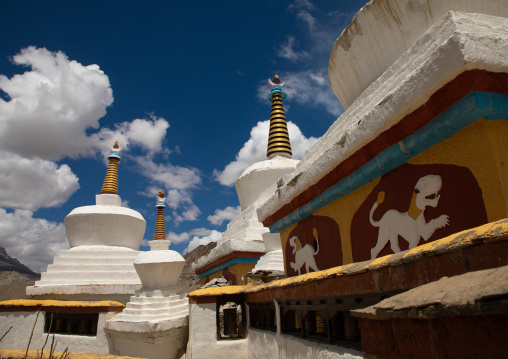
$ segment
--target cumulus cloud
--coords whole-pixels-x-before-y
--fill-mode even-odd
[[[69,197],[79,188],[78,179],[76,176],[66,164],[58,165],[54,162],[45,160],[24,158],[19,155],[0,150],[0,206],[11,208],[22,209],[35,210],[42,207],[54,207],[66,202]]]
[[[220,240],[222,237],[222,232],[221,232],[214,230],[204,230],[206,231],[201,231],[202,234],[193,236],[192,240],[191,240],[186,248],[183,253],[185,254],[189,253],[201,245],[205,245],[212,242],[216,242]]]
[[[99,132],[95,133],[90,136],[90,147],[98,150],[103,154],[108,154],[113,143],[117,140],[122,147],[122,151],[128,151],[130,147],[135,146],[149,153],[161,152],[162,150],[169,151],[162,147],[169,125],[168,121],[163,118],[154,116],[150,116],[150,118],[144,119],[135,119],[130,122],[123,122],[115,125],[114,129],[106,128],[102,128]]]
[[[25,157],[35,156],[49,160],[57,160],[67,156],[75,157],[88,151],[89,139],[86,133],[87,129],[99,129],[99,119],[106,114],[106,108],[113,103],[113,97],[108,76],[96,65],[85,66],[74,60],[69,60],[63,52],[51,52],[44,48],[27,47],[12,58],[14,64],[30,67],[31,71],[15,75],[10,79],[0,74],[0,89],[11,98],[7,101],[0,99],[0,147]]]
[[[240,206],[232,207],[233,206],[229,206],[223,209],[216,209],[214,215],[211,215],[207,217],[207,219],[211,224],[216,225],[221,225],[226,219],[226,221],[230,221],[234,219],[239,213],[240,215],[241,210]]]
[[[289,60],[295,62],[299,60],[307,59],[310,55],[305,51],[299,51],[295,50],[296,41],[294,36],[287,36],[287,42],[281,44],[277,50],[276,49],[277,56],[288,59]]]
[[[33,212],[26,210],[16,210],[13,212],[8,212],[4,209],[0,207],[0,246],[6,248],[9,255],[17,259],[34,271],[45,271],[47,266],[59,252],[60,250],[69,248],[63,224],[49,221],[39,218],[33,218]]]
[[[217,181],[226,186],[232,186],[248,166],[259,161],[266,160],[266,151],[268,143],[269,124],[269,120],[258,122],[256,126],[251,129],[249,140],[243,146],[236,156],[234,161],[231,162],[221,171],[214,169],[214,176]],[[305,152],[317,139],[313,137],[308,138],[304,136],[297,125],[289,121],[287,124],[294,159],[300,159],[304,156]]]

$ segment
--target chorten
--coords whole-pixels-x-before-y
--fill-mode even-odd
[[[139,249],[146,227],[146,223],[142,215],[136,211],[121,206],[121,199],[118,193],[118,164],[121,160],[119,142],[115,142],[108,157],[109,164],[100,195],[96,195],[96,204],[75,208],[65,217],[64,222],[70,249],[61,251],[58,256],[54,258],[53,264],[49,265],[46,272],[41,274],[41,279],[26,290],[28,296],[41,299],[83,300],[114,300],[124,303],[142,285],[132,263],[139,253]]]
[[[259,222],[256,212],[258,206],[273,195],[282,186],[281,179],[284,174],[294,171],[299,161],[293,159],[283,103],[287,99],[287,95],[283,90],[284,82],[277,76],[272,79],[267,79],[271,90],[267,98],[271,103],[270,127],[268,139],[267,154],[268,159],[253,164],[246,169],[239,178],[235,185],[241,208],[241,213],[228,224],[227,228],[218,244],[207,256],[200,258],[195,266],[196,272],[201,279],[202,284],[214,278],[223,277],[232,284],[242,284],[241,280],[244,274],[252,271],[255,267],[261,270],[283,275],[284,271],[282,252],[279,234],[272,234]],[[267,251],[272,253],[260,261]]]
[[[162,358],[177,358],[184,350],[188,334],[188,300],[177,285],[178,279],[185,264],[184,258],[177,252],[169,249],[171,241],[165,239],[165,231],[164,216],[165,200],[163,191],[160,191],[156,198],[157,219],[154,240],[149,242],[150,251],[139,253],[134,261],[134,266],[141,280],[142,288],[136,291],[121,313],[106,323],[106,327],[113,340],[112,345],[116,354],[137,357],[144,357],[153,359]]]

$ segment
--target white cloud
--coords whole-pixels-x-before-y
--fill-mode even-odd
[[[315,32],[316,22],[316,18],[310,14],[308,10],[312,10],[316,8],[313,3],[307,0],[296,0],[293,4],[289,5],[288,9],[296,9],[297,17],[302,20],[306,23],[311,33]]]
[[[323,70],[305,70],[305,71],[286,73],[280,74],[280,78],[285,82],[284,90],[287,94],[291,102],[295,102],[301,105],[310,105],[316,107],[324,107],[327,112],[337,117],[344,112],[343,108],[331,89],[328,82],[327,71]],[[266,83],[262,82],[258,87],[257,95],[261,100],[266,101]]]
[[[36,272],[40,269],[41,272],[45,271],[47,266],[59,252],[60,250],[69,248],[65,233],[64,224],[53,222],[38,218],[33,218],[33,212],[26,210],[17,210],[9,213],[4,209],[0,208],[0,246],[6,248],[9,255],[17,259],[31,269]]]
[[[159,152],[163,151],[169,154],[170,150],[161,148],[169,126],[168,121],[160,117],[150,116],[150,119],[135,119],[130,122],[123,122],[115,125],[115,129],[103,128],[98,132],[90,135],[90,147],[98,150],[104,155],[109,154],[111,147],[115,141],[119,142],[123,152],[128,151],[130,147],[137,146],[150,153]]]
[[[183,243],[189,241],[193,236],[194,238],[201,237],[207,237],[211,235],[213,231],[209,229],[203,228],[197,228],[187,232],[183,232],[179,234],[176,233],[171,231],[167,233],[166,239],[171,240],[173,244],[178,244]]]
[[[199,235],[194,236],[183,253],[185,254],[189,253],[193,250],[201,245],[205,245],[212,242],[216,242],[220,240],[222,237],[222,232],[221,232],[214,230],[210,230],[208,234],[199,236]]]
[[[294,36],[288,36],[287,42],[281,44],[279,48],[276,50],[277,56],[287,59],[294,62],[305,59],[309,58],[309,54],[305,51],[296,51],[295,48],[296,45]]]
[[[0,206],[11,208],[34,210],[43,207],[53,207],[58,206],[66,202],[69,197],[79,188],[78,179],[76,176],[66,164],[58,165],[55,162],[38,159],[31,159],[20,157],[19,155],[0,150]]]
[[[166,236],[166,239],[171,241],[173,245],[174,244],[178,244],[186,242],[189,240],[190,236],[188,233],[184,232],[180,233],[182,234],[177,234],[174,232],[168,232]]]
[[[197,206],[192,203],[189,206],[179,214],[177,211],[173,211],[173,221],[176,226],[178,226],[181,222],[186,221],[196,221],[198,218],[201,212]]]
[[[234,219],[241,211],[241,210],[240,206],[232,207],[233,206],[229,206],[224,209],[216,209],[214,215],[211,215],[207,217],[207,219],[211,224],[216,225],[221,225],[225,220],[230,221]]]
[[[74,60],[69,60],[63,52],[51,52],[43,48],[27,47],[13,57],[12,63],[31,67],[31,71],[16,75],[10,79],[0,74],[0,88],[10,97],[9,101],[0,100],[0,148],[27,157],[36,156],[43,159],[56,160],[67,156],[74,157],[89,152],[89,140],[85,130],[99,128],[99,119],[106,114],[106,108],[113,103],[113,97],[108,76],[103,73],[97,65],[85,66]]]
[[[133,158],[141,169],[141,173],[156,183],[162,185],[167,189],[185,190],[197,187],[201,182],[200,172],[197,168],[177,166],[167,162],[163,164],[159,163],[155,163],[152,156],[138,156]],[[168,199],[168,204],[172,201]],[[153,193],[154,195],[159,191]]]
[[[258,122],[256,126],[252,128],[249,140],[243,146],[233,161],[228,164],[223,171],[214,170],[214,176],[217,181],[226,186],[232,186],[247,167],[254,163],[267,159],[266,153],[268,141],[269,125],[269,120]],[[300,159],[304,156],[305,152],[317,139],[313,137],[308,138],[304,136],[297,125],[289,121],[287,124],[294,159]]]
[[[175,225],[179,225],[182,221],[193,221],[197,220],[201,212],[197,206],[193,203],[191,190],[197,188],[201,181],[201,175],[199,170],[191,167],[175,166],[168,162],[162,164],[154,162],[153,156],[150,154],[146,156],[133,157],[143,175],[149,179],[152,183],[142,194],[151,197],[155,197],[159,190],[164,189],[167,206],[173,210],[172,215],[172,219]]]
[[[100,128],[99,120],[106,115],[106,110],[114,101],[108,76],[96,65],[85,66],[74,60],[69,60],[63,52],[51,52],[44,48],[27,47],[13,57],[13,64],[28,66],[32,69],[24,73],[15,75],[10,79],[0,74],[0,88],[10,97],[8,101],[0,100],[0,148],[27,157],[37,157],[48,160],[58,160],[66,157],[91,156],[98,150],[104,154],[108,153],[114,141],[118,140],[122,148],[126,150],[131,146],[139,146],[143,151],[158,152],[163,150],[162,146],[169,124],[165,119],[150,115],[148,119],[134,119],[133,121],[116,124],[114,129]],[[89,130],[98,130],[98,132],[87,134]]]

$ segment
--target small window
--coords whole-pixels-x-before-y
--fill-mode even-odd
[[[221,339],[225,339],[242,338],[242,328],[243,324],[242,315],[242,306],[234,302],[228,302],[224,304],[219,306],[219,335]]]
[[[45,319],[44,332],[49,333],[69,335],[97,336],[97,329],[99,314],[97,313],[57,313],[45,312]]]

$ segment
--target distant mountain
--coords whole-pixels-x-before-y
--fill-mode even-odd
[[[188,293],[197,289],[201,286],[200,281],[198,277],[192,269],[192,263],[196,261],[199,258],[208,254],[212,249],[216,247],[217,242],[211,242],[206,245],[202,245],[196,248],[192,252],[188,253],[183,256],[186,262],[181,274],[178,285],[184,291]]]
[[[32,283],[40,278],[40,274],[34,272],[15,258],[9,256],[4,248],[0,246],[0,285],[25,284]]]

